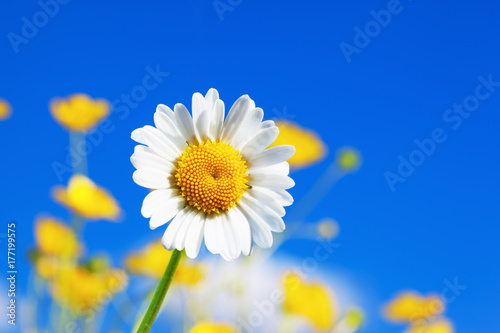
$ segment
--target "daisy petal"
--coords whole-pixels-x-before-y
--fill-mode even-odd
[[[140,145],[137,145],[134,150],[134,154],[130,158],[131,162],[136,169],[147,168],[151,168],[158,169],[167,173],[169,173],[173,170],[174,166],[172,163],[161,157],[155,153],[148,147]]]
[[[267,121],[263,121],[260,125],[260,129],[264,129],[269,128],[274,126],[278,127],[274,124],[276,123],[272,120],[265,120]]]
[[[264,167],[258,168],[250,168],[247,173],[253,174],[257,173],[270,174],[274,174],[278,175],[287,176],[289,173],[290,168],[289,167],[289,163],[287,162],[282,162],[280,163],[271,165],[271,166]]]
[[[238,241],[239,241],[242,253],[246,256],[250,254],[252,247],[252,241],[250,225],[243,214],[238,207],[234,207],[228,211],[228,215],[231,225],[233,229],[233,233],[237,236]]]
[[[249,158],[258,153],[259,153],[268,147],[275,141],[279,134],[279,130],[277,126],[274,126],[262,129],[251,139],[243,146],[241,150],[241,154]]]
[[[246,115],[248,111],[255,108],[255,104],[248,95],[243,95],[234,103],[229,112],[227,116],[226,120],[224,124],[222,137],[227,143],[231,142],[233,137],[243,123],[242,121]]]
[[[179,153],[187,147],[186,141],[177,128],[175,124],[175,120],[170,117],[163,112],[157,111],[154,115],[154,119],[155,125],[167,138],[167,139],[171,141],[176,148]],[[172,115],[173,118],[173,112]]]
[[[196,123],[196,121],[203,111],[206,110],[205,101],[205,99],[202,94],[201,94],[197,92],[193,94],[192,99],[192,108],[193,122]]]
[[[185,222],[186,215],[192,211],[191,207],[186,207],[179,212],[172,221],[167,228],[162,238],[162,243],[164,247],[168,250],[172,250],[175,248],[174,243],[177,234],[180,228]]]
[[[216,218],[216,216],[212,216],[210,215],[206,218],[206,222],[204,226],[204,235],[205,245],[210,252],[214,254],[218,254],[220,252],[219,248],[219,244],[217,240],[217,227],[215,222]]]
[[[200,250],[200,247],[203,239],[204,231],[205,218],[203,212],[199,212],[195,214],[187,232],[185,244],[186,254],[189,258],[193,259],[196,258]]]
[[[227,252],[226,247],[226,238],[224,235],[223,223],[221,215],[217,215],[214,220],[213,222],[215,227],[216,233],[217,253],[219,253],[224,257],[226,257],[225,253]]]
[[[275,200],[273,196],[264,191],[262,191],[262,189],[258,187],[254,187],[248,191],[247,194],[253,198],[261,204],[269,208],[274,212],[280,217],[283,217],[286,213],[286,212],[282,205],[276,200]]]
[[[156,109],[157,112],[161,112],[168,116],[173,122],[174,120],[174,113],[168,106],[161,104],[159,104]]]
[[[210,128],[210,124],[209,111],[205,110],[201,112],[201,113],[198,117],[195,123],[195,132],[196,136],[199,141],[200,142],[204,141],[208,136],[208,133]]]
[[[134,182],[143,187],[151,189],[165,189],[171,186],[169,179],[168,181],[169,174],[163,171],[157,169],[149,168],[143,168],[136,170],[133,174],[133,178]]]
[[[220,215],[222,223],[222,227],[223,233],[225,240],[226,245],[225,250],[221,252],[228,258],[227,260],[231,261],[237,259],[241,253],[241,249],[238,244],[236,235],[234,233],[231,225],[232,221],[229,220],[228,215],[224,214]]]
[[[212,111],[214,107],[217,100],[219,100],[219,95],[217,90],[211,87],[205,96],[205,102],[206,108],[211,111]]]
[[[263,110],[260,108],[256,108],[247,112],[246,116],[243,120],[244,126],[240,127],[239,131],[233,136],[232,143],[235,149],[239,150],[249,141],[259,128],[259,126],[262,121],[264,114]]]
[[[131,139],[138,143],[145,144],[143,141],[141,134],[141,132],[142,128],[139,128],[135,130],[131,133]]]
[[[166,223],[179,213],[185,205],[185,202],[183,198],[177,196],[166,200],[166,201],[162,202],[158,209],[154,211],[150,220],[150,229],[154,230],[158,227]]]
[[[241,211],[249,223],[252,233],[252,237],[255,242],[259,247],[264,248],[271,248],[273,241],[272,233],[268,225],[251,209],[241,200],[238,204],[241,209]]]
[[[162,189],[160,190],[155,190],[149,193],[145,198],[142,205],[141,212],[144,217],[148,218],[152,216],[155,211],[161,209],[164,202],[166,202],[172,198],[178,196],[178,190],[170,189]]]
[[[253,156],[249,160],[249,164],[251,168],[265,167],[268,166],[286,161],[295,154],[295,147],[290,145],[279,145],[281,146],[272,147],[265,150]]]
[[[186,244],[186,239],[189,228],[198,212],[198,211],[191,208],[191,211],[187,213],[187,214],[183,222],[176,235],[174,243],[176,249],[180,251],[184,249]]]
[[[151,126],[145,126],[141,129],[140,134],[141,142],[151,148],[155,153],[164,158],[170,161],[174,160],[180,153],[176,145],[171,142],[163,133],[156,128]]]
[[[281,189],[271,189],[263,187],[257,186],[253,186],[253,189],[258,189],[263,192],[264,192],[270,196],[280,204],[280,205],[285,206],[290,206],[293,202],[294,201],[292,196],[285,190]]]
[[[188,111],[184,105],[180,103],[175,105],[174,110],[175,121],[178,128],[180,132],[186,140],[186,141],[190,142],[194,140],[195,136],[193,121]]]
[[[212,115],[210,135],[209,136],[212,141],[214,141],[221,138],[222,131],[224,122],[224,114],[225,110],[223,101],[218,99],[215,103],[214,108]]]
[[[256,214],[262,218],[272,231],[277,232],[281,232],[285,229],[285,225],[283,221],[279,215],[266,205],[263,205],[261,201],[256,200],[246,192],[242,199],[245,200],[245,204],[247,204],[249,208],[253,210]]]
[[[275,175],[270,175],[257,173],[250,174],[249,181],[250,186],[258,186],[265,187],[273,189],[288,189],[294,186],[295,182],[291,178],[287,176]]]

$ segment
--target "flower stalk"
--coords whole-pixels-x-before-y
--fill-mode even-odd
[[[152,300],[146,313],[136,333],[148,333],[160,309],[166,294],[169,288],[178,265],[180,260],[182,256],[182,252],[174,249],[171,257],[167,267],[163,276],[156,290]]]

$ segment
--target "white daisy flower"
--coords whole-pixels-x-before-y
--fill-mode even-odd
[[[215,89],[210,89],[205,96],[195,92],[192,98],[192,118],[184,104],[176,104],[173,111],[165,105],[158,105],[154,118],[155,127],[145,126],[132,132],[132,139],[141,144],[136,146],[131,161],[136,169],[132,177],[138,185],[154,190],[145,197],[141,210],[144,217],[150,218],[150,228],[154,229],[170,221],[162,240],[164,247],[168,250],[185,250],[189,258],[197,258],[203,238],[208,251],[219,254],[226,260],[234,260],[242,253],[247,256],[251,253],[254,243],[262,248],[270,248],[273,242],[272,232],[281,232],[286,228],[282,218],[285,214],[284,206],[292,205],[293,198],[286,190],[294,186],[294,181],[288,176],[289,168],[287,161],[295,152],[294,146],[283,145],[265,149],[277,139],[279,131],[272,120],[263,121],[263,109],[255,107],[255,102],[246,95],[242,96],[233,104],[224,122],[224,104]]]

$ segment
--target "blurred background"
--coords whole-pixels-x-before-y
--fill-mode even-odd
[[[204,251],[195,264],[186,259],[188,279],[178,282],[151,332],[210,332],[199,321],[235,327],[244,332],[496,332],[500,330],[499,237],[499,139],[497,125],[500,120],[500,6],[494,1],[363,0],[307,2],[303,1],[197,0],[164,2],[43,0],[2,3],[0,13],[0,138],[2,142],[0,232],[2,277],[7,276],[8,225],[15,222],[16,280],[16,326],[8,324],[9,317],[2,314],[1,332],[130,332],[143,311],[159,277],[144,268],[146,262],[162,271],[170,253],[153,247],[165,228],[151,229],[139,210],[147,191],[132,182],[133,167],[129,160],[135,144],[129,137],[132,130],[152,123],[156,105],[183,103],[190,109],[192,93],[216,88],[227,108],[240,96],[247,93],[282,130],[279,140],[297,145],[297,160],[290,161],[296,186],[290,191],[295,200],[284,218],[289,230],[272,249],[229,264]],[[68,184],[76,173],[84,173],[83,188],[104,201],[102,209],[90,213],[73,201]],[[85,271],[65,293],[49,271],[63,260],[75,263]],[[85,94],[79,104],[98,111],[81,129],[74,127],[86,117],[66,120],[60,103],[70,103],[75,94]],[[105,294],[100,301],[88,302],[95,320],[71,310],[71,302],[87,282],[93,286],[82,297]],[[42,265],[42,259],[57,257],[57,243],[74,244],[74,254]],[[2,309],[9,314],[9,281],[4,277],[0,282]],[[273,289],[286,296],[266,311]],[[298,278],[300,287],[287,293],[286,280]],[[204,295],[207,284],[220,291]],[[110,289],[109,278],[119,286]]]

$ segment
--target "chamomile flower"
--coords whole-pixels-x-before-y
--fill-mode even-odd
[[[292,205],[293,199],[286,190],[294,186],[294,181],[288,177],[289,167],[287,160],[296,152],[293,146],[285,145],[268,148],[278,136],[279,130],[272,121],[263,121],[263,109],[255,107],[255,103],[246,95],[240,97],[230,109],[224,121],[224,104],[215,89],[210,89],[205,96],[195,92],[192,99],[192,117],[184,104],[176,104],[173,111],[165,105],[159,105],[154,116],[155,127],[147,126],[133,131],[132,139],[141,144],[136,146],[131,161],[136,169],[132,177],[138,185],[154,190],[144,198],[142,208],[143,217],[150,218],[150,227],[154,229],[170,221],[162,240],[163,246],[168,250],[185,250],[188,257],[197,258],[203,238],[208,251],[219,254],[226,260],[234,260],[242,254],[250,255],[254,243],[263,248],[269,248],[273,242],[272,232],[281,232],[286,228],[282,218],[285,214],[284,206]]]

